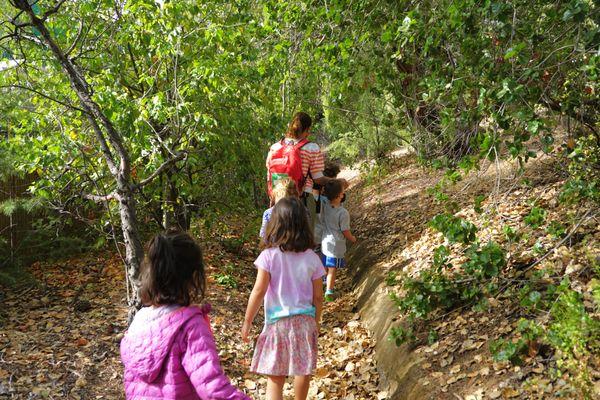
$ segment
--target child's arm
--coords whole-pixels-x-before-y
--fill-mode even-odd
[[[266,228],[270,218],[270,214],[268,214],[268,211],[270,210],[266,210],[263,214],[261,226],[259,233],[259,237],[264,240],[264,239],[266,235]]]
[[[253,321],[261,305],[268,288],[270,280],[270,274],[266,271],[260,268],[258,268],[257,278],[249,299],[242,328],[242,340],[247,343],[248,339],[248,336],[252,326]]]
[[[357,239],[356,238],[351,232],[350,230],[344,230],[342,232],[345,238],[353,243],[356,243]]]
[[[316,309],[315,317],[317,325],[317,334],[319,331],[321,318],[323,302],[323,282],[321,277],[312,281],[313,285],[313,304]]]
[[[346,239],[354,243],[357,241],[356,237],[351,233],[350,228],[350,217],[349,213],[346,209],[342,209],[342,213],[340,214],[339,227],[339,228]]]

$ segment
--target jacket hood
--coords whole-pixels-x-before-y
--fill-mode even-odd
[[[210,311],[210,305],[207,304],[201,307],[196,306],[182,307],[148,323],[141,329],[126,332],[120,344],[121,356],[125,368],[135,372],[144,382],[151,383],[160,375],[166,359],[177,335],[187,322],[193,318],[202,318]]]

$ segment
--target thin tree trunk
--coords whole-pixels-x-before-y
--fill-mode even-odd
[[[178,226],[178,217],[178,194],[175,186],[172,180],[173,175],[172,171],[168,170],[165,173],[165,179],[163,185],[163,200],[162,204],[163,218],[163,229],[168,230]]]
[[[88,120],[93,129],[100,144],[107,165],[116,182],[123,237],[126,251],[125,261],[129,283],[132,288],[132,292],[128,299],[129,310],[129,323],[141,305],[138,292],[140,284],[139,275],[139,269],[143,256],[143,251],[137,227],[136,206],[131,183],[129,154],[126,149],[121,136],[97,104],[92,98],[89,85],[76,66],[65,54],[54,40],[45,25],[45,21],[36,16],[31,6],[27,0],[13,0],[14,5],[27,14],[33,26],[38,30],[55,57],[61,65],[71,84],[72,88],[77,95]],[[109,143],[116,153],[118,158],[117,164],[110,148]]]

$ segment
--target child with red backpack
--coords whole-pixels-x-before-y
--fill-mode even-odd
[[[324,165],[324,158],[319,146],[315,143],[308,140],[309,131],[312,124],[312,120],[309,115],[303,112],[298,112],[294,116],[289,126],[284,138],[271,146],[266,162],[268,172],[267,176],[269,196],[273,205],[272,189],[277,181],[286,177],[292,179],[296,184],[298,192],[309,212],[311,219],[311,226],[313,230],[316,220],[316,203],[312,193],[313,183],[324,184],[330,179],[323,175]]]

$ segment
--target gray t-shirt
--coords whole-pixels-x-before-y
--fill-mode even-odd
[[[350,218],[349,213],[342,205],[333,207],[329,201],[325,196],[321,196],[321,212],[319,217],[322,232],[321,251],[325,256],[339,258],[343,258],[346,251],[346,239],[342,232],[350,229]]]

